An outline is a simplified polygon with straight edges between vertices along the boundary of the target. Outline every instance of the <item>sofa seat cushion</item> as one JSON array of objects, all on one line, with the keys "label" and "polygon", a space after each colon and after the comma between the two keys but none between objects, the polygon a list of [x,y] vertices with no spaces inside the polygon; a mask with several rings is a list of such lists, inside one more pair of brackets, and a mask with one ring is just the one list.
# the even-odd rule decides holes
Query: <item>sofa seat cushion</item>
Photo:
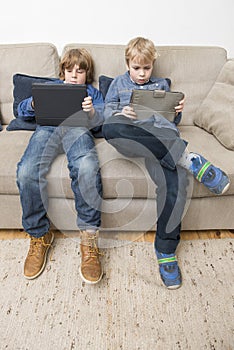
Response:
[{"label": "sofa seat cushion", "polygon": [[[123,198],[131,198],[133,193],[134,198],[155,198],[155,187],[146,170],[143,159],[137,158],[126,158],[118,153],[113,147],[102,140],[100,140],[97,147],[100,162],[102,166],[102,175],[104,191],[104,198],[116,198],[116,196]],[[188,141],[188,150],[200,153],[201,154],[216,165],[224,170],[230,176],[231,182],[230,188],[224,195],[228,195],[234,194],[234,152],[226,149],[220,144],[214,136],[196,126],[180,126],[181,137]],[[215,196],[206,187],[195,180],[193,182],[193,177],[189,175],[190,184],[192,180],[193,190],[192,197],[206,197]]]},{"label": "sofa seat cushion", "polygon": [[[144,160],[139,158],[130,159],[126,158],[120,154],[110,145],[103,139],[96,139],[96,145],[100,163],[103,186],[103,198],[114,199],[119,197],[124,198],[130,198],[134,197],[139,198],[155,197],[155,187],[148,175],[144,165]],[[73,198],[73,194],[70,185],[70,180],[67,167],[67,158],[63,155],[59,155],[55,160],[48,175],[50,196],[55,196]],[[57,174],[61,174],[59,179]]]},{"label": "sofa seat cushion", "polygon": [[6,131],[6,126],[3,126],[3,131],[1,131],[0,140],[0,149],[3,150],[0,155],[0,194],[8,194],[12,195],[14,194],[18,194],[18,188],[16,184],[16,168],[17,164],[20,160],[27,145],[31,136],[32,132],[28,131],[14,131],[10,132]]},{"label": "sofa seat cushion", "polygon": [[[149,177],[145,168],[143,159],[137,158],[128,159],[121,155],[110,145],[103,139],[96,140],[102,175],[104,199],[127,198],[155,198],[155,185]],[[225,170],[230,177],[231,181],[231,185],[225,195],[230,195],[234,194],[234,152],[224,148],[215,137],[197,126],[184,126],[180,128],[181,132],[181,136],[189,142],[188,150],[200,153],[216,165]],[[0,147],[5,151],[0,154],[1,165],[0,170],[0,194],[18,194],[18,189],[16,183],[16,168],[17,164],[20,160],[27,145],[32,132],[28,131],[15,131],[9,132],[2,130],[0,140]],[[57,198],[73,198],[73,193],[70,186],[70,180],[67,167],[67,160],[65,155],[59,155],[55,160],[48,175],[48,191],[50,196]],[[194,180],[193,185],[193,197],[208,197],[215,196],[201,184]]]}]

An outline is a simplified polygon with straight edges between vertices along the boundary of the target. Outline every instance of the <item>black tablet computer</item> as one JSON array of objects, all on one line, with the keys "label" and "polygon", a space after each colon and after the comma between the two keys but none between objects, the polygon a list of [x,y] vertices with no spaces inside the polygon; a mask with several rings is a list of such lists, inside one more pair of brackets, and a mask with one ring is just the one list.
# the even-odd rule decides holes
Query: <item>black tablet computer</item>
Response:
[{"label": "black tablet computer", "polygon": [[87,115],[82,109],[82,103],[84,99],[87,95],[86,85],[71,84],[63,83],[59,84],[49,83],[34,83],[32,86],[32,94],[34,102],[36,124],[46,126],[57,126],[61,125],[72,126],[83,126],[87,121]]}]

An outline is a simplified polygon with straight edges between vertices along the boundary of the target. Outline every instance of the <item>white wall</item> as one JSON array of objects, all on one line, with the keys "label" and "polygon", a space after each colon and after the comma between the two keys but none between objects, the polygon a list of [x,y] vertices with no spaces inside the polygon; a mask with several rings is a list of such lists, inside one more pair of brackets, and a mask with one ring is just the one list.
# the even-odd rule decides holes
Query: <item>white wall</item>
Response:
[{"label": "white wall", "polygon": [[156,45],[204,45],[221,46],[227,49],[228,57],[234,58],[234,0],[196,0],[192,2],[188,0],[91,0],[71,0],[67,1],[55,0],[41,0],[37,1],[27,0],[2,0],[0,18],[0,44],[28,42],[51,42],[56,45],[60,54],[65,44],[74,42],[83,43],[102,43],[125,44],[132,38],[136,36],[144,36],[153,40]]}]

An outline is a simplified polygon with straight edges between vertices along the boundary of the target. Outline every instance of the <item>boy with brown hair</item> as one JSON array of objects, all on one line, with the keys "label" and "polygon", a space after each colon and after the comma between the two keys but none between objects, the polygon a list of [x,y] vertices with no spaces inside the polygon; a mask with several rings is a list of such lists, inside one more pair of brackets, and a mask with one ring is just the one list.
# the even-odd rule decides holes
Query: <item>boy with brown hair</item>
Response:
[{"label": "boy with brown hair", "polygon": [[[86,49],[73,49],[66,52],[60,63],[60,78],[54,83],[87,84],[87,95],[82,104],[83,111],[87,113],[87,127],[53,126],[42,126],[38,125],[30,140],[23,156],[17,167],[17,180],[23,213],[22,222],[24,229],[30,236],[30,245],[24,266],[24,276],[28,279],[33,279],[39,276],[45,268],[48,252],[55,237],[50,230],[50,221],[47,215],[48,205],[47,181],[46,176],[50,169],[52,163],[59,154],[65,153],[67,157],[72,189],[74,194],[77,217],[77,225],[81,234],[81,258],[80,275],[85,282],[93,284],[101,280],[103,273],[99,258],[98,241],[98,232],[101,222],[102,185],[98,160],[93,135],[90,130],[102,124],[103,118],[103,98],[100,92],[92,86],[94,74],[94,67],[92,57]],[[20,118],[28,120],[35,117],[33,98],[29,97],[21,102],[18,107],[18,114]]]}]

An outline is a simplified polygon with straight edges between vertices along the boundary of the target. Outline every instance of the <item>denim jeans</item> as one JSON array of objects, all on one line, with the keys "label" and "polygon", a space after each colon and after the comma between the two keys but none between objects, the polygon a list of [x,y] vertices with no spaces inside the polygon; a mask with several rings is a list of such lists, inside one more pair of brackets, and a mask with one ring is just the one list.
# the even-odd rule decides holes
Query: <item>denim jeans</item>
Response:
[{"label": "denim jeans", "polygon": [[89,130],[83,127],[64,127],[38,126],[36,130],[32,136],[23,156],[17,167],[17,183],[19,190],[23,214],[22,217],[22,223],[26,232],[35,237],[42,237],[49,229],[50,225],[50,221],[47,215],[48,205],[47,181],[46,176],[50,169],[52,163],[57,156],[62,153],[66,154],[71,182],[71,187],[73,191],[75,199],[75,206],[77,213],[77,225],[80,230],[90,228],[97,229],[101,223],[101,208],[102,186],[98,159],[92,134]]},{"label": "denim jeans", "polygon": [[144,157],[146,167],[152,179],[157,186],[157,229],[155,239],[155,248],[159,251],[165,253],[174,253],[180,240],[181,220],[186,202],[187,193],[186,188],[188,183],[186,170],[176,165],[186,147],[186,142],[180,138],[179,133],[172,129],[166,128],[158,128],[153,125],[153,122],[138,124],[123,115],[108,117],[103,126],[103,134],[106,140],[112,145],[121,153],[128,157]]}]

